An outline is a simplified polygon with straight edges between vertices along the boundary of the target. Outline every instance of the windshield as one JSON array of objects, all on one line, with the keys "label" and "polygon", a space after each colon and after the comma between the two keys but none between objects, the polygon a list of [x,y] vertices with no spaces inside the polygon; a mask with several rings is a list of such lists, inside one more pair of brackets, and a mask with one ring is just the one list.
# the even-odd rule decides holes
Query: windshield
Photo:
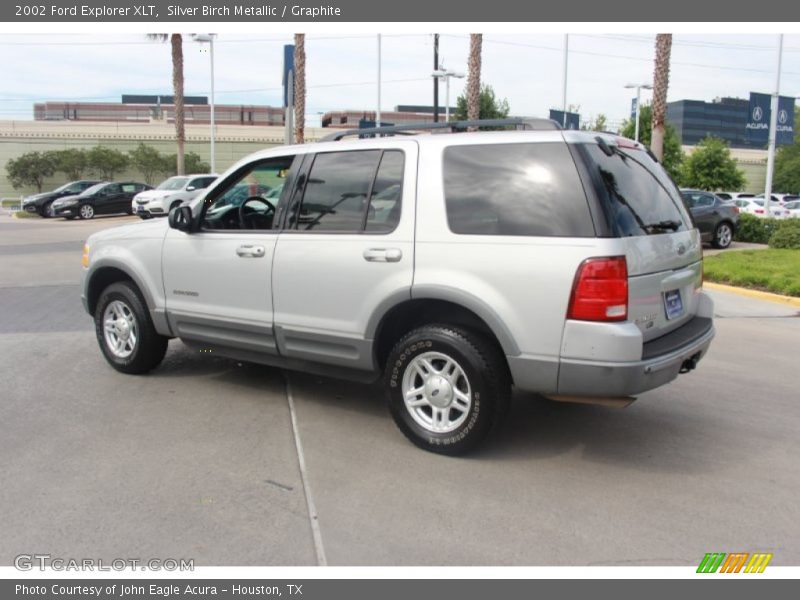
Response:
[{"label": "windshield", "polygon": [[691,220],[687,213],[679,191],[664,169],[644,151],[597,144],[586,144],[584,147],[604,212],[614,235],[620,237],[660,234],[688,230]]},{"label": "windshield", "polygon": [[188,177],[173,177],[166,180],[156,187],[157,190],[179,190],[183,188],[188,181]]},{"label": "windshield", "polygon": [[71,182],[61,186],[57,188],[54,192],[68,192],[77,194],[81,192],[81,184],[76,182]]},{"label": "windshield", "polygon": [[95,193],[107,185],[107,183],[100,183],[92,186],[83,191],[80,195],[85,196],[93,195]]}]

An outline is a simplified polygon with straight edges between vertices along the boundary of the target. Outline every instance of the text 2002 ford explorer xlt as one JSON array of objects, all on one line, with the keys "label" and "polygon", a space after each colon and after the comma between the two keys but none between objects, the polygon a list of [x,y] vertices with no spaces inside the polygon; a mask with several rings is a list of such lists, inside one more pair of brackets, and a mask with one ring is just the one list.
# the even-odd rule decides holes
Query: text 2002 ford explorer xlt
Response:
[{"label": "text 2002 ford explorer xlt", "polygon": [[563,400],[604,401],[623,399],[667,383],[697,365],[713,339],[712,301],[702,290],[702,244],[673,182],[644,146],[612,135],[573,131],[543,125],[531,131],[488,131],[379,137],[280,147],[258,152],[235,165],[191,205],[172,210],[169,219],[114,228],[90,236],[84,252],[83,302],[95,321],[98,342],[108,362],[122,373],[141,374],[159,366],[170,338],[240,360],[342,377],[385,381],[390,412],[405,436],[422,448],[446,454],[460,454],[480,442],[507,408],[512,386]]}]

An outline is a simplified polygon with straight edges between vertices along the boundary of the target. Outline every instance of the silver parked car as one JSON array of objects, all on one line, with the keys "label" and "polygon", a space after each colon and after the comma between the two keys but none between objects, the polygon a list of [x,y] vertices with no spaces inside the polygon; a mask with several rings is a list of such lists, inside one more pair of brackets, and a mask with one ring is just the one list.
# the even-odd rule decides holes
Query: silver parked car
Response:
[{"label": "silver parked car", "polygon": [[672,180],[641,144],[611,135],[559,130],[547,121],[532,131],[489,131],[392,137],[393,127],[374,139],[346,139],[259,151],[235,165],[190,205],[172,210],[169,217],[92,234],[84,249],[83,303],[95,321],[98,344],[109,363],[122,373],[146,373],[160,364],[170,338],[240,360],[368,381],[383,377],[391,413],[402,432],[419,447],[446,454],[463,453],[482,440],[507,408],[512,386],[570,402],[626,402],[695,368],[714,337],[712,300],[702,291],[702,242]]}]

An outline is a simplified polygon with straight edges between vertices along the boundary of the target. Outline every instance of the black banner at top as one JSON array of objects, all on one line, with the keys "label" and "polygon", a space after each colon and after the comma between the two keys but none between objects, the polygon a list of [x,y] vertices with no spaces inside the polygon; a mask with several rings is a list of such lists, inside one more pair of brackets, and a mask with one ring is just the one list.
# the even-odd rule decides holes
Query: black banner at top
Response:
[{"label": "black banner at top", "polygon": [[6,22],[246,22],[496,22],[728,22],[751,23],[756,21],[793,23],[800,20],[800,4],[778,0],[759,0],[757,11],[751,2],[732,0],[723,3],[710,0],[672,0],[666,3],[650,3],[639,0],[573,0],[569,2],[555,2],[507,0],[444,2],[431,2],[427,0],[406,0],[391,2],[380,2],[373,0],[335,0],[272,2],[265,0],[106,0],[12,0],[0,4],[0,20]]}]

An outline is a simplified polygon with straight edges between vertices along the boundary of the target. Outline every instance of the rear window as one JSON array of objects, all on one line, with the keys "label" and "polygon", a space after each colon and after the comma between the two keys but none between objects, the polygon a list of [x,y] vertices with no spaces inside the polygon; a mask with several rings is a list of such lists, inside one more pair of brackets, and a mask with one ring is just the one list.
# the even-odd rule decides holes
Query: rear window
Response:
[{"label": "rear window", "polygon": [[598,144],[586,144],[584,148],[594,183],[613,236],[622,237],[667,233],[687,230],[691,221],[683,204],[679,191],[661,166],[642,150],[616,149],[609,157]]},{"label": "rear window", "polygon": [[504,144],[451,146],[444,150],[444,191],[448,223],[451,231],[458,234],[530,236],[593,237],[594,231],[586,197],[570,152],[564,143],[539,143],[535,144]]}]

